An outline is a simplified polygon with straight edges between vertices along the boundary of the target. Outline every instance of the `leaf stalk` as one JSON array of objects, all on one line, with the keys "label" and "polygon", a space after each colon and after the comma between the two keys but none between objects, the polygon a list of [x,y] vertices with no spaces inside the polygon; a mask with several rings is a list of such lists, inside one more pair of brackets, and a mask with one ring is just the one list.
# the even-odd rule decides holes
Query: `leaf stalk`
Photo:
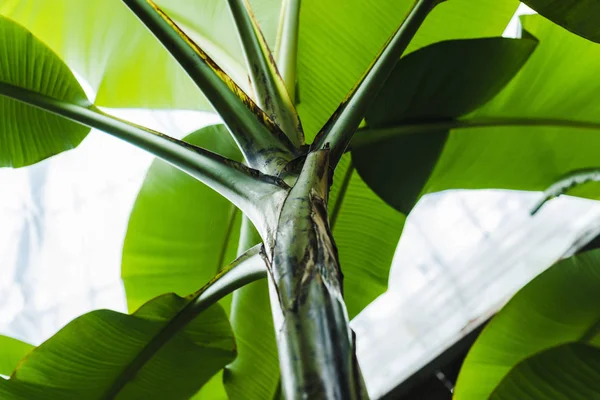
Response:
[{"label": "leaf stalk", "polygon": [[150,0],[122,0],[164,46],[203,92],[209,101],[222,118],[243,154],[249,166],[269,174],[276,175],[290,161],[299,155],[295,146],[268,115],[254,103],[232,79],[189,37],[155,4]]},{"label": "leaf stalk", "polygon": [[432,133],[455,129],[468,129],[472,128],[524,126],[539,127],[558,127],[582,129],[596,130],[600,130],[600,123],[556,118],[505,117],[496,117],[494,118],[480,117],[471,119],[413,122],[384,128],[365,128],[357,131],[356,135],[352,138],[351,145],[352,148],[365,146],[398,136],[403,135],[426,133]]},{"label": "leaf stalk", "polygon": [[227,0],[235,22],[248,66],[257,103],[283,131],[297,148],[305,143],[301,124],[295,106],[283,80],[267,43],[257,21],[247,0]]},{"label": "leaf stalk", "polygon": [[381,52],[361,79],[323,127],[312,145],[312,149],[325,149],[328,145],[331,150],[331,164],[334,168],[343,154],[351,139],[362,120],[368,107],[379,91],[431,10],[438,4],[441,0],[417,0],[410,11],[394,34],[388,41]]}]

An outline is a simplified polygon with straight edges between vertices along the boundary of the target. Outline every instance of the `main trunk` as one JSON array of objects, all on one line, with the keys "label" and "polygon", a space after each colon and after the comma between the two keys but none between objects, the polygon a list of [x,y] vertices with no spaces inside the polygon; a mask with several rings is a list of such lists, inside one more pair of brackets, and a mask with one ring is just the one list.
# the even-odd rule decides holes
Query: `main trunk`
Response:
[{"label": "main trunk", "polygon": [[328,223],[327,206],[327,195],[329,188],[328,150],[323,150],[309,154],[299,177],[283,205],[277,228],[276,240],[272,250],[271,272],[274,283],[272,301],[277,301],[281,311],[280,315],[274,314],[281,370],[282,389],[286,399],[361,399],[367,396],[355,355],[353,335],[349,325],[348,317],[342,294],[342,278],[337,251]]}]

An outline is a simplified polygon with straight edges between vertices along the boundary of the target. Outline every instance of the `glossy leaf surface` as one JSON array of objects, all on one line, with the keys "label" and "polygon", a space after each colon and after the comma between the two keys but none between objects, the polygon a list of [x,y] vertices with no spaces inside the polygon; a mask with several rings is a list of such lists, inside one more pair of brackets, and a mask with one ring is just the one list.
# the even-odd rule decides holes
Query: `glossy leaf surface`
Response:
[{"label": "glossy leaf surface", "polygon": [[600,42],[600,27],[598,23],[600,16],[600,4],[594,0],[524,0],[523,2],[540,14],[572,32],[577,34],[592,41]]},{"label": "glossy leaf surface", "polygon": [[577,343],[572,343],[553,348],[534,355],[522,362],[512,369],[490,396],[490,400],[510,400],[514,399],[527,400],[586,400],[600,398],[600,349],[588,345]]},{"label": "glossy leaf surface", "polygon": [[[0,13],[16,19],[41,38],[98,91],[96,102],[100,105],[115,107],[139,107],[208,109],[208,104],[189,79],[165,51],[118,0],[59,0],[49,3],[44,0],[6,0],[0,6]],[[313,136],[345,96],[401,21],[411,4],[412,0],[388,0],[366,3],[359,0],[343,1],[304,0],[301,7],[298,69],[302,119]],[[156,2],[179,23],[243,88],[248,89],[243,56],[226,2],[215,0],[192,2],[185,0],[163,1]],[[455,0],[441,5],[432,15],[415,41],[413,49],[443,39],[496,35],[501,33],[518,5],[514,0],[501,1],[482,0],[474,4],[466,0]],[[273,48],[279,17],[280,0],[251,0],[251,4],[269,45]],[[358,25],[370,28],[367,30],[355,29]]]},{"label": "glossy leaf surface", "polygon": [[[525,65],[501,92],[482,107],[456,122],[451,120],[433,120],[403,123],[395,127],[372,131],[364,130],[356,136],[362,140],[377,132],[382,140],[417,132],[421,135],[439,135],[441,129],[451,129],[440,156],[434,163],[433,170],[421,194],[457,188],[466,189],[494,188],[524,190],[544,190],[569,172],[599,166],[596,154],[600,144],[600,121],[594,99],[600,85],[595,69],[600,59],[600,46],[575,35],[539,16],[526,16],[521,18],[526,30],[539,40],[539,44]],[[599,199],[598,188],[588,185],[577,189],[571,194]],[[419,170],[418,164],[413,169]],[[415,148],[414,153],[421,151]]]},{"label": "glossy leaf surface", "polygon": [[[47,47],[22,26],[0,15],[0,47],[2,51],[0,62],[0,84],[5,83],[11,84],[67,102],[85,105],[89,103],[81,87],[67,66]],[[88,128],[0,95],[0,167],[20,167],[29,165],[66,150],[76,147],[89,132]]]},{"label": "glossy leaf surface", "polygon": [[[229,323],[223,310],[217,305],[210,307],[158,351],[155,356],[133,376],[122,376],[123,371],[152,339],[190,300],[171,294],[166,294],[146,303],[131,316],[108,310],[97,310],[75,319],[50,339],[38,347],[21,363],[10,379],[0,381],[0,393],[2,398],[18,399],[79,398],[93,399],[112,398],[117,395],[124,399],[188,399],[211,377],[235,357],[235,345]],[[121,388],[116,382],[125,383]]]},{"label": "glossy leaf surface", "polygon": [[557,346],[574,342],[582,342],[600,348],[600,290],[600,250],[593,250],[561,261],[540,275],[518,292],[500,312],[493,318],[480,335],[464,361],[455,390],[455,399],[487,398],[507,375],[520,363],[536,354]]},{"label": "glossy leaf surface", "polygon": [[[359,0],[302,0],[300,20],[298,73],[299,93],[299,113],[309,142],[335,110],[371,63],[386,41],[394,32],[414,2],[410,0],[385,0],[373,2],[366,2]],[[409,48],[409,52],[429,44],[443,40],[498,35],[502,33],[517,7],[518,2],[510,0],[506,1],[482,0],[475,2],[464,0],[451,0],[437,6],[427,19]]]},{"label": "glossy leaf surface", "polygon": [[[523,66],[537,45],[535,39],[518,39],[488,38],[440,42],[421,49],[405,57],[399,62],[366,115],[367,124],[371,128],[383,128],[411,121],[443,120],[456,118],[474,110],[496,95]],[[441,128],[438,132],[406,134],[365,146],[358,146],[352,151],[353,159],[361,176],[376,193],[399,211],[408,213],[415,204],[441,153],[449,132]]]},{"label": "glossy leaf surface", "polygon": [[[432,192],[452,188],[476,189],[481,188],[504,188],[522,190],[543,190],[568,172],[579,169],[598,166],[597,151],[600,146],[600,136],[597,129],[578,129],[578,121],[599,123],[595,94],[600,88],[600,80],[595,72],[600,58],[600,46],[577,36],[539,16],[527,16],[522,18],[525,29],[538,38],[540,43],[528,62],[511,82],[494,99],[465,119],[474,121],[489,118],[499,118],[506,121],[516,117],[531,121],[538,119],[550,118],[571,121],[560,127],[542,126],[514,126],[462,129],[452,131],[424,192]],[[593,189],[589,191],[581,190],[579,194],[598,198],[598,194]]]},{"label": "glossy leaf surface", "polygon": [[35,346],[7,336],[0,335],[0,374],[9,376],[13,372],[20,360],[21,360],[31,351],[35,348]]}]

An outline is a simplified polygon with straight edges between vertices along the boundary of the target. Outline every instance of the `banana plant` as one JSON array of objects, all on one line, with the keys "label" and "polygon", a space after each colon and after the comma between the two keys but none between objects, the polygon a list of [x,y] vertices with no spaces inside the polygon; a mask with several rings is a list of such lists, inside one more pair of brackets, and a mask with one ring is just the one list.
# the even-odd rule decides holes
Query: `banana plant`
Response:
[{"label": "banana plant", "polygon": [[[150,398],[286,398],[367,399],[349,319],[385,289],[385,277],[404,217],[424,193],[450,188],[505,187],[534,190],[546,186],[570,171],[596,167],[597,131],[600,127],[593,104],[562,104],[559,113],[554,105],[582,88],[582,80],[555,90],[533,92],[526,74],[538,73],[557,61],[556,46],[573,51],[587,50],[589,64],[600,51],[592,41],[600,41],[597,25],[589,21],[600,12],[594,1],[562,1],[560,11],[551,0],[531,0],[526,3],[570,32],[538,17],[523,21],[527,29],[519,39],[498,38],[518,4],[514,0],[472,2],[464,0],[388,0],[366,4],[357,0],[167,1],[156,4],[151,0],[78,1],[6,0],[0,8],[0,116],[0,166],[21,168],[77,146],[92,127],[130,143],[163,160],[152,166],[133,211],[124,250],[123,273],[131,315],[99,310],[79,317],[16,364],[9,380],[0,381],[2,398]],[[224,124],[205,128],[181,140],[110,115],[99,106],[215,109]],[[497,157],[528,128],[535,132],[523,151],[540,145],[565,153],[550,168],[543,168],[544,159],[520,160],[501,172]],[[477,172],[486,140],[473,136],[484,129],[492,131],[489,166]],[[164,229],[181,228],[181,244],[162,254]],[[221,241],[221,245],[202,249],[207,266],[198,266],[196,239]],[[74,69],[96,89],[95,102],[88,99],[70,68]],[[205,276],[217,263],[219,271],[202,288],[187,296],[198,276]],[[225,222],[219,228],[207,223],[209,213]],[[585,140],[571,141],[573,132],[586,131]],[[517,97],[540,106],[518,107]],[[600,85],[592,73],[586,89]],[[238,258],[227,265],[227,257],[237,252]],[[570,153],[590,155],[574,161]],[[260,363],[252,362],[263,345]],[[179,218],[159,220],[161,213]],[[354,225],[351,235],[343,223]],[[580,195],[598,196],[589,190]],[[355,200],[357,211],[347,205]]]}]

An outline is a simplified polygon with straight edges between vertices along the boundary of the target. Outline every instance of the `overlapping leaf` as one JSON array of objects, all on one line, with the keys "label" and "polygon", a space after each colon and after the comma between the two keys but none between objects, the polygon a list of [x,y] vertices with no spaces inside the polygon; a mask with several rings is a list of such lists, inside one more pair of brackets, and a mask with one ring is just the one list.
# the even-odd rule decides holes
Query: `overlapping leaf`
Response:
[{"label": "overlapping leaf", "polygon": [[[189,108],[206,109],[208,104],[166,52],[118,0],[59,0],[49,3],[43,0],[7,0],[0,4],[0,13],[14,18],[40,37],[99,92],[96,100],[99,105],[116,107]],[[375,2],[306,0],[302,2],[299,52],[299,83],[303,105],[299,113],[313,136],[364,71],[412,4],[412,0],[388,0]],[[195,2],[172,0],[157,2],[244,88],[248,88],[243,57],[226,3],[218,0]],[[432,15],[415,41],[413,49],[442,39],[471,37],[501,33],[519,3],[514,0],[497,1],[483,0],[474,4],[466,0],[454,0],[441,5]],[[269,44],[273,47],[279,16],[280,0],[254,0],[250,2]],[[355,28],[369,26],[368,30]]]},{"label": "overlapping leaf", "polygon": [[[20,87],[71,103],[87,106],[88,102],[82,88],[66,65],[46,46],[20,25],[0,15],[0,48],[2,52],[0,63],[0,85],[6,83]],[[53,155],[76,147],[89,132],[88,128],[66,120],[60,117],[4,97],[0,95],[0,167],[20,167],[32,164]]]},{"label": "overlapping leaf", "polygon": [[[453,130],[448,140],[424,191],[431,192],[452,188],[476,189],[481,188],[503,188],[525,190],[543,190],[570,171],[598,166],[597,152],[600,147],[598,107],[595,94],[600,90],[600,80],[595,71],[600,59],[600,46],[575,35],[539,16],[526,16],[522,18],[525,29],[539,39],[540,44],[525,66],[500,94],[482,108],[464,119],[468,123],[494,120],[491,127]],[[598,194],[595,188],[579,191],[580,195],[597,198]],[[518,120],[516,126],[509,126],[514,119]]]},{"label": "overlapping leaf", "polygon": [[[134,206],[130,219],[123,251],[122,275],[125,286],[129,308],[134,309],[152,297],[164,292],[188,293],[214,275],[218,269],[235,258],[240,232],[241,213],[228,202],[209,188],[163,162],[157,160],[151,167]],[[239,345],[239,357],[226,374],[226,385],[230,399],[236,399],[270,397],[278,382],[278,364],[266,282],[256,282],[240,289],[235,295],[232,307],[232,322]],[[241,155],[223,125],[205,127],[187,136],[186,141],[206,148],[233,159],[241,159]],[[214,385],[223,388],[223,383],[219,382]]]},{"label": "overlapping leaf", "polygon": [[[509,378],[505,386],[496,398],[507,398],[508,393],[516,394],[514,385],[522,385],[532,391],[535,383],[539,384],[550,377],[554,384],[562,386],[571,386],[580,393],[589,393],[590,388],[585,384],[587,377],[583,374],[580,381],[574,371],[587,369],[586,360],[576,361],[581,348],[568,347],[543,355],[547,350],[578,342],[600,348],[600,262],[600,250],[592,250],[560,262],[543,273],[518,292],[483,330],[464,361],[454,394],[456,399],[488,398],[503,380]],[[551,393],[554,389],[541,387],[534,390]],[[542,367],[549,360],[555,360],[545,366],[549,368],[546,372]],[[520,380],[525,376],[533,379],[529,382]],[[580,396],[572,397],[553,397],[556,398],[586,398]],[[537,399],[544,399],[552,397],[533,397]],[[556,374],[557,369],[562,371],[560,375]],[[600,362],[595,355],[595,363]],[[581,387],[588,387],[587,392]],[[524,399],[529,397],[515,396]]]},{"label": "overlapping leaf", "polygon": [[188,399],[209,379],[235,357],[235,345],[230,325],[222,308],[216,304],[202,312],[199,316],[161,348],[152,359],[133,375],[124,374],[125,370],[152,339],[190,300],[168,293],[148,302],[133,314],[129,315],[107,310],[97,310],[75,319],[50,339],[31,352],[19,365],[9,380],[0,380],[0,397],[11,399],[98,399],[119,397],[126,399]]},{"label": "overlapping leaf", "polygon": [[[303,0],[300,19],[298,74],[299,94],[299,112],[309,142],[332,114],[378,53],[388,38],[396,29],[414,2],[410,0],[385,0],[370,2],[359,0]],[[443,40],[498,35],[502,33],[518,5],[518,1],[506,0],[482,0],[475,2],[467,0],[452,0],[441,4],[430,14],[409,48],[409,52],[429,44]]]},{"label": "overlapping leaf", "polygon": [[[405,147],[386,147],[387,159],[379,155],[360,161],[363,165],[369,161],[385,165],[401,166],[405,174],[385,182],[387,187],[375,181],[372,186],[377,187],[384,199],[398,194],[396,207],[406,209],[411,205],[420,186],[424,185],[420,195],[452,188],[474,189],[485,188],[500,188],[524,190],[543,190],[569,172],[599,166],[596,154],[600,144],[600,127],[594,93],[600,89],[600,81],[594,71],[600,59],[600,46],[575,35],[539,16],[527,16],[522,19],[526,30],[538,39],[540,43],[525,65],[499,94],[479,109],[455,121],[450,119],[426,118],[414,121],[397,121],[396,127],[388,126],[379,132],[387,141],[396,140]],[[576,195],[599,198],[597,187],[588,186],[577,190]],[[447,101],[460,103],[460,95],[455,98],[435,97]],[[369,142],[368,131],[362,131],[360,141]],[[450,135],[440,147],[446,129],[451,129]],[[403,198],[402,188],[407,189],[409,201]],[[411,144],[405,136],[411,133],[414,139]],[[386,177],[380,175],[376,177],[380,181]],[[429,111],[435,116],[435,108]],[[437,100],[432,103],[439,108]]]},{"label": "overlapping leaf", "polygon": [[600,42],[600,25],[597,23],[600,18],[600,4],[594,0],[524,0],[523,2],[540,14],[567,29],[583,37],[596,42]]},{"label": "overlapping leaf", "polygon": [[[431,121],[453,119],[472,111],[496,95],[513,77],[525,63],[538,43],[533,39],[517,39],[489,38],[440,42],[421,49],[405,57],[399,62],[366,115],[369,128],[383,128],[413,121]],[[399,135],[392,138],[361,146],[357,139],[352,154],[358,171],[369,186],[392,206],[405,213],[409,212],[415,204],[440,155],[448,136],[449,130],[440,129],[434,132]],[[363,132],[364,142],[369,140],[369,132]]]}]

